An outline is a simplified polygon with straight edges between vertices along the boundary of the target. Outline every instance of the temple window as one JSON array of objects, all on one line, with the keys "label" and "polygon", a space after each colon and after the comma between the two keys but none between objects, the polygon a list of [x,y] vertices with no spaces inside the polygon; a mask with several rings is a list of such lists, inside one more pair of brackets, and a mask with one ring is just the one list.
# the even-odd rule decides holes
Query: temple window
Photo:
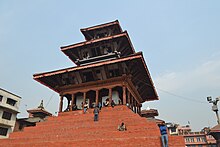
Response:
[{"label": "temple window", "polygon": [[101,70],[100,72],[100,70],[96,70],[96,74],[98,79],[96,80],[102,80]]},{"label": "temple window", "polygon": [[90,56],[89,57],[89,52],[88,51],[84,51],[83,53],[83,57],[84,59],[88,59]]},{"label": "temple window", "polygon": [[102,32],[104,33],[98,33],[96,37],[99,38],[107,37],[108,35],[108,33],[106,32]]},{"label": "temple window", "polygon": [[103,46],[103,50],[104,54],[112,53],[112,50],[110,46]]},{"label": "temple window", "polygon": [[85,82],[94,81],[93,75],[92,72],[85,72],[84,74],[83,72],[83,77],[85,81]]},{"label": "temple window", "polygon": [[96,56],[96,53],[95,48],[91,48],[92,56]]},{"label": "temple window", "polygon": [[119,76],[119,69],[112,69],[114,70],[109,70],[109,73],[110,77],[115,77]]},{"label": "temple window", "polygon": [[63,76],[62,74],[62,83],[63,85],[67,85],[70,84],[70,80],[69,79],[68,74],[64,74]]},{"label": "temple window", "polygon": [[108,47],[107,50],[108,53],[111,53],[112,51],[111,47]]}]

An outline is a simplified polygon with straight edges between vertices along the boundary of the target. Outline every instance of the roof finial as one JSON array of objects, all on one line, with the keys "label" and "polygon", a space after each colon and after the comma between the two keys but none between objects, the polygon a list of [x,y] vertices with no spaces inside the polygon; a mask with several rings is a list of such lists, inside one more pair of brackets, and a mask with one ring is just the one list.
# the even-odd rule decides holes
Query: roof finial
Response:
[{"label": "roof finial", "polygon": [[41,102],[39,106],[37,107],[43,109],[44,109],[43,104],[43,100],[41,100]]}]

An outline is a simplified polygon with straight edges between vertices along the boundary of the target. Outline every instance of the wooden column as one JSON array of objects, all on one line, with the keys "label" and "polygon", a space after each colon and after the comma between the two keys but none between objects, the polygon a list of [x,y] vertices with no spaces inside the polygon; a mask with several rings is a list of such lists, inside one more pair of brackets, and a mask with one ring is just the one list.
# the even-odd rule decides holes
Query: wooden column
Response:
[{"label": "wooden column", "polygon": [[60,95],[60,99],[59,112],[62,112],[63,106],[63,95]]},{"label": "wooden column", "polygon": [[112,97],[112,88],[109,88],[109,101],[111,105]]},{"label": "wooden column", "polygon": [[72,110],[72,108],[75,100],[75,96],[73,92],[72,97],[70,109],[71,112]]},{"label": "wooden column", "polygon": [[130,97],[131,99],[130,94],[130,92],[128,90],[128,99],[129,109],[131,105],[130,103],[131,103]]},{"label": "wooden column", "polygon": [[132,94],[131,96],[131,108],[133,112],[134,110],[133,111],[134,104],[134,100]]},{"label": "wooden column", "polygon": [[83,104],[85,104],[86,100],[86,92],[83,92]]},{"label": "wooden column", "polygon": [[99,94],[99,90],[96,90],[96,106],[98,106],[98,102]]},{"label": "wooden column", "polygon": [[139,104],[137,104],[137,112],[139,115]]},{"label": "wooden column", "polygon": [[126,88],[127,87],[123,86],[123,105],[126,105]]},{"label": "wooden column", "polygon": [[134,112],[137,113],[136,104],[136,100],[134,98]]},{"label": "wooden column", "polygon": [[140,116],[141,114],[141,106],[138,107],[139,111]]}]

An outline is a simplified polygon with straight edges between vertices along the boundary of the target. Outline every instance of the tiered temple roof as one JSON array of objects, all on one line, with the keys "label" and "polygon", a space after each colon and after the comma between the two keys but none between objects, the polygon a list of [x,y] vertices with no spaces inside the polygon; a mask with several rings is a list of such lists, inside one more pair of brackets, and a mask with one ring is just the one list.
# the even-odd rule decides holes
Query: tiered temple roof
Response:
[{"label": "tiered temple roof", "polygon": [[[86,41],[74,44],[61,47],[61,51],[71,59],[77,66],[72,67],[43,73],[34,74],[34,79],[44,85],[59,93],[61,95],[65,95],[70,102],[72,98],[73,100],[72,92],[76,94],[78,92],[92,90],[88,88],[91,87],[95,88],[96,90],[99,86],[99,90],[103,88],[107,88],[111,84],[111,89],[117,86],[123,86],[127,85],[125,90],[123,94],[128,95],[127,92],[131,93],[136,100],[139,105],[145,101],[158,100],[158,96],[143,56],[142,52],[136,53],[128,35],[126,31],[123,32],[120,26],[118,20],[112,22],[99,25],[87,28],[81,29],[81,31],[85,37]],[[129,101],[125,99],[128,96],[124,96],[124,101]],[[88,90],[83,89],[83,87],[87,87]],[[122,83],[120,84],[115,82],[117,81]],[[86,97],[84,96],[84,102]],[[98,102],[98,96],[96,102]]]}]

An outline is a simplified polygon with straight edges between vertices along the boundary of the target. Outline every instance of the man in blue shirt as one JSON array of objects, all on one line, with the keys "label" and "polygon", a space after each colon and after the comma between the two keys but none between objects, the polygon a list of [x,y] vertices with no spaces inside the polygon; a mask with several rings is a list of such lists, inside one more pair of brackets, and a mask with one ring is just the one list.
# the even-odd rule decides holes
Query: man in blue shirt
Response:
[{"label": "man in blue shirt", "polygon": [[162,143],[163,147],[168,147],[168,141],[167,128],[164,121],[163,120],[162,124],[158,124],[160,130]]}]

